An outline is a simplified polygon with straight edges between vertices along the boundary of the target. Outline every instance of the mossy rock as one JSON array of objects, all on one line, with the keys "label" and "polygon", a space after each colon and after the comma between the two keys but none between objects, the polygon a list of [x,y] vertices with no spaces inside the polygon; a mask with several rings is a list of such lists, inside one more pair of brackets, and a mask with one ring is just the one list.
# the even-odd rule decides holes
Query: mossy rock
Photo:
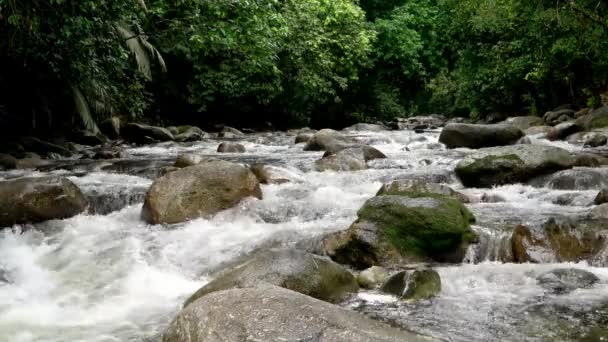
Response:
[{"label": "mossy rock", "polygon": [[426,182],[418,180],[398,180],[387,184],[384,184],[377,193],[378,196],[385,195],[396,195],[405,196],[413,198],[426,197],[449,197],[460,201],[464,203],[468,203],[469,199],[466,195],[462,194],[443,184]]},{"label": "mossy rock", "polygon": [[345,294],[356,292],[359,288],[355,277],[344,267],[328,259],[299,250],[277,249],[270,249],[256,254],[243,263],[220,274],[212,281],[200,289],[186,301],[185,306],[210,293],[235,288],[257,287],[266,284],[278,286],[322,300],[332,302],[342,298]]},{"label": "mossy rock", "polygon": [[387,293],[395,295],[404,300],[413,301],[424,299],[429,299],[438,295],[441,291],[441,279],[438,273],[431,269],[420,269],[416,270],[399,272],[388,279],[381,288],[381,291]]},{"label": "mossy rock", "polygon": [[490,187],[497,185],[525,182],[534,177],[574,167],[575,160],[569,152],[560,148],[542,145],[515,145],[509,146],[483,149],[467,156],[457,164],[455,171],[465,186],[472,187]]},{"label": "mossy rock", "polygon": [[604,106],[590,112],[590,113],[584,116],[579,118],[576,122],[583,127],[588,130],[600,128],[608,127],[608,106]]},{"label": "mossy rock", "polygon": [[330,235],[324,242],[325,252],[334,260],[340,263],[348,264],[358,269],[365,269],[374,265],[388,265],[420,261],[461,262],[468,245],[476,239],[476,235],[469,226],[476,219],[460,201],[446,197],[413,197],[390,195],[381,195],[368,200],[358,212],[359,218],[348,230]]}]

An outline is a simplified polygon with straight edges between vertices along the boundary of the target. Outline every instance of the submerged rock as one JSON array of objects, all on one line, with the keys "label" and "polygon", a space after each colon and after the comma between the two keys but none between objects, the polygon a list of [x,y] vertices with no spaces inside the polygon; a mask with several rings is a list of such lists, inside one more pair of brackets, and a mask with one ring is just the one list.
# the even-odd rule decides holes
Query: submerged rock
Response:
[{"label": "submerged rock", "polygon": [[210,293],[235,288],[259,287],[264,284],[270,284],[291,290],[322,300],[332,302],[338,300],[348,293],[357,292],[358,288],[357,282],[352,274],[347,270],[329,259],[298,250],[278,249],[270,249],[253,255],[250,259],[235,267],[223,272],[212,281],[200,289],[185,302],[185,306]]},{"label": "submerged rock", "polygon": [[599,281],[599,278],[594,274],[590,272],[573,268],[568,268],[566,269],[556,269],[539,276],[537,279],[539,285],[553,293],[558,294],[563,294],[571,292],[577,289],[585,288],[589,288]]},{"label": "submerged rock", "polygon": [[147,192],[142,212],[142,218],[149,223],[153,224],[166,223],[177,223],[201,217],[210,216],[222,210],[230,208],[237,204],[244,198],[250,196],[261,198],[262,194],[257,178],[249,169],[239,164],[218,160],[210,160],[205,162],[169,173],[157,179]]},{"label": "submerged rock", "polygon": [[571,168],[574,166],[575,160],[569,152],[560,148],[543,145],[515,145],[482,149],[467,156],[457,164],[455,171],[466,187],[489,187],[512,183],[526,182],[532,178],[553,172]]},{"label": "submerged rock", "polygon": [[608,172],[602,172],[602,169],[588,168],[575,168],[573,169],[560,171],[548,176],[539,177],[530,181],[529,184],[536,186],[542,186],[560,190],[585,190],[600,189],[603,187],[608,186]]},{"label": "submerged rock", "polygon": [[382,285],[381,290],[383,292],[395,295],[405,300],[412,300],[429,299],[438,295],[441,291],[441,279],[438,273],[431,269],[417,269],[419,270],[397,272],[399,273],[392,276]]},{"label": "submerged rock", "polygon": [[362,315],[296,292],[273,286],[260,288],[235,289],[211,293],[194,302],[181,311],[170,325],[163,337],[163,342],[194,342],[221,341],[229,342],[258,341],[355,342],[394,342],[398,341],[417,342],[430,340],[370,319]]},{"label": "submerged rock", "polygon": [[326,253],[336,262],[350,265],[358,269],[364,269],[374,265],[389,265],[405,261],[431,260],[461,262],[467,245],[477,237],[470,227],[470,222],[474,221],[474,217],[459,201],[445,197],[417,197],[382,195],[369,199],[358,212],[358,219],[348,230],[330,235],[324,242]]},{"label": "submerged rock", "polygon": [[594,204],[599,205],[603,204],[608,203],[608,188],[605,188],[601,190],[595,198],[594,200]]},{"label": "submerged rock", "polygon": [[89,203],[78,187],[67,178],[59,177],[41,177],[39,178],[25,178],[9,181],[0,181],[0,227],[9,226],[16,224],[36,223],[54,219],[62,219],[74,216],[84,211]]},{"label": "submerged rock", "polygon": [[325,171],[329,170],[338,171],[354,171],[367,169],[367,161],[375,159],[382,159],[387,157],[383,153],[372,147],[362,145],[360,146],[347,147],[336,152],[326,152],[322,159],[315,162],[315,169],[318,171]]},{"label": "submerged rock", "polygon": [[377,195],[404,195],[410,197],[427,197],[437,195],[456,199],[464,203],[468,203],[470,200],[467,196],[445,185],[417,180],[397,180],[383,185],[377,193]]},{"label": "submerged rock", "polygon": [[464,147],[477,149],[477,148],[501,146],[515,144],[524,134],[520,129],[511,125],[499,124],[488,125],[470,124],[449,124],[443,130],[439,138],[439,142],[443,143],[449,148],[453,148]]},{"label": "submerged rock", "polygon": [[245,147],[242,145],[238,143],[228,142],[222,142],[218,147],[217,152],[220,153],[245,153],[246,151]]}]

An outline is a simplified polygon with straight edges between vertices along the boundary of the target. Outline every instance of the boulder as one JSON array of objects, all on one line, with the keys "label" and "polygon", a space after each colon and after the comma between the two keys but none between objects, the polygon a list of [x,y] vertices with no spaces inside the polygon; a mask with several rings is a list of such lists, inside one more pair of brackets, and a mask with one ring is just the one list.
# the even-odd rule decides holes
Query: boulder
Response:
[{"label": "boulder", "polygon": [[608,186],[608,172],[603,171],[604,169],[581,167],[577,167],[569,170],[563,170],[547,176],[542,176],[531,180],[528,184],[539,187],[547,187],[559,190],[589,190],[600,189]]},{"label": "boulder", "polygon": [[268,284],[285,288],[294,291],[325,301],[333,302],[339,300],[349,293],[356,293],[359,288],[354,276],[346,269],[327,258],[311,254],[304,251],[291,249],[270,249],[254,254],[250,259],[235,267],[223,272],[212,281],[201,288],[186,301],[183,306],[187,306],[202,297],[213,292],[236,288],[258,287],[262,284]]},{"label": "boulder", "polygon": [[405,300],[412,301],[423,299],[429,299],[438,295],[441,291],[441,279],[438,273],[431,269],[418,269],[411,271],[402,271],[397,273],[392,276],[382,285],[381,290],[383,292],[395,295]]},{"label": "boulder", "polygon": [[553,141],[558,140],[564,140],[569,136],[578,132],[582,131],[583,128],[574,121],[570,121],[566,122],[563,122],[555,126],[548,131],[546,135],[546,138]]},{"label": "boulder", "polygon": [[555,294],[563,294],[571,292],[577,289],[582,289],[591,287],[600,280],[595,274],[584,270],[573,268],[567,268],[563,269],[556,269],[541,275],[537,278],[537,281],[540,286]]},{"label": "boulder", "polygon": [[465,186],[470,187],[490,187],[497,185],[525,182],[535,177],[574,167],[575,160],[569,152],[561,148],[543,145],[533,145],[516,145],[481,149],[467,156],[456,165],[455,172]]},{"label": "boulder", "polygon": [[608,139],[605,135],[598,133],[593,133],[586,136],[584,142],[584,146],[589,147],[597,147],[602,146],[607,144],[608,140]]},{"label": "boulder", "polygon": [[603,106],[599,108],[594,110],[592,110],[589,114],[579,117],[576,122],[587,130],[592,130],[592,129],[608,127],[608,106]]},{"label": "boulder", "polygon": [[10,170],[15,169],[17,166],[17,159],[11,155],[2,153],[0,153],[0,167],[1,169]]},{"label": "boulder", "polygon": [[518,128],[510,125],[500,124],[487,125],[465,124],[450,124],[445,127],[441,133],[438,141],[444,144],[449,148],[455,148],[464,147],[477,149],[478,148],[511,145],[516,143],[525,134]]},{"label": "boulder", "polygon": [[555,109],[557,110],[547,112],[543,117],[543,121],[550,126],[554,126],[563,122],[568,121],[574,118],[575,112],[574,110],[567,108],[565,109]]},{"label": "boulder", "polygon": [[474,218],[461,202],[447,197],[415,197],[388,195],[381,195],[368,200],[358,212],[358,219],[348,230],[329,235],[324,241],[325,251],[335,262],[350,265],[358,269],[365,269],[375,265],[391,265],[395,263],[433,260],[437,261],[461,262],[467,246],[476,239],[475,233],[471,230],[470,225]]},{"label": "boulder", "polygon": [[258,179],[261,184],[281,184],[289,182],[289,179],[278,177],[272,174],[268,168],[262,164],[257,163],[250,166],[251,170]]},{"label": "boulder", "polygon": [[150,143],[156,141],[172,141],[176,139],[174,137],[168,129],[161,127],[147,125],[136,123],[129,123],[121,129],[121,135],[125,140],[133,143],[144,144]]},{"label": "boulder", "polygon": [[367,168],[366,162],[375,159],[383,159],[387,157],[384,154],[378,150],[370,146],[362,145],[357,145],[355,146],[347,147],[336,152],[326,152],[321,160],[318,160],[315,164],[316,171],[324,171],[328,170],[339,171],[351,171],[362,170]]},{"label": "boulder", "polygon": [[69,150],[65,148],[60,146],[40,139],[35,137],[23,137],[20,142],[23,147],[28,151],[38,153],[42,155],[46,155],[50,153],[54,153],[58,154],[62,156],[68,156],[71,154]]},{"label": "boulder", "polygon": [[70,134],[70,140],[78,144],[88,146],[95,146],[102,145],[108,142],[109,138],[99,132],[95,133],[85,130],[77,130]]},{"label": "boulder", "polygon": [[545,125],[543,119],[537,116],[520,116],[514,117],[509,118],[502,123],[513,126],[523,131],[524,131],[532,127]]},{"label": "boulder", "polygon": [[83,212],[88,204],[85,197],[77,186],[65,177],[41,177],[39,178],[22,178],[15,180],[0,182],[0,227],[10,226],[15,224],[36,223],[48,220],[69,218]]},{"label": "boulder", "polygon": [[0,153],[7,154],[12,156],[16,158],[26,158],[25,154],[26,152],[24,148],[21,144],[15,142],[7,141],[3,141],[1,142],[0,143]]},{"label": "boulder", "polygon": [[420,342],[430,340],[368,318],[360,314],[302,294],[275,286],[266,286],[261,288],[235,289],[211,293],[194,302],[181,311],[170,325],[163,337],[162,342],[197,342],[220,341],[230,342],[253,341],[361,342],[393,342],[397,341]]},{"label": "boulder", "polygon": [[180,142],[188,142],[201,141],[208,137],[208,134],[197,127],[193,126],[181,126],[176,128],[178,133],[175,137],[175,141]]},{"label": "boulder", "polygon": [[222,142],[218,147],[217,152],[220,153],[245,153],[246,151],[245,147],[241,144],[232,142]]},{"label": "boulder", "polygon": [[442,184],[425,182],[420,180],[397,180],[390,183],[384,184],[377,193],[377,195],[402,195],[410,197],[428,197],[439,196],[453,198],[467,204],[470,200],[467,196],[454,190],[447,186]]},{"label": "boulder", "polygon": [[180,154],[176,159],[175,163],[173,165],[174,167],[179,168],[183,168],[196,165],[202,162],[203,160],[204,159],[200,156],[195,154]]},{"label": "boulder", "polygon": [[142,212],[142,218],[149,223],[153,224],[166,223],[170,224],[182,222],[200,217],[207,217],[213,215],[222,210],[230,208],[238,204],[245,197],[252,196],[261,199],[262,195],[258,180],[249,169],[239,164],[218,160],[210,160],[205,162],[169,173],[155,180],[146,195]]},{"label": "boulder", "polygon": [[370,131],[377,132],[387,130],[387,128],[382,125],[376,124],[358,123],[356,124],[343,129],[345,131]]},{"label": "boulder", "polygon": [[432,129],[436,129],[445,125],[447,120],[444,116],[433,114],[435,115],[423,116],[417,116],[405,118],[397,118],[395,122],[391,125],[396,129],[403,130],[407,129],[412,130],[418,129],[421,130]]},{"label": "boulder", "polygon": [[386,280],[387,276],[387,272],[384,268],[377,266],[373,266],[369,268],[360,272],[357,276],[357,281],[360,286],[364,288],[371,289],[375,288],[381,285]]},{"label": "boulder", "polygon": [[232,127],[226,126],[221,129],[221,130],[218,135],[219,138],[223,138],[230,139],[244,137],[245,135],[244,133],[237,129]]},{"label": "boulder", "polygon": [[594,203],[595,205],[599,205],[603,204],[608,203],[608,188],[605,188],[601,190],[596,197],[595,196]]},{"label": "boulder", "polygon": [[551,129],[553,127],[549,126],[534,126],[525,130],[524,133],[527,135],[531,135],[544,134],[548,133]]},{"label": "boulder", "polygon": [[320,151],[337,152],[347,147],[351,146],[355,144],[354,140],[353,140],[334,130],[330,129],[323,129],[313,135],[312,139],[305,145],[304,150],[307,151]]},{"label": "boulder", "polygon": [[307,143],[313,139],[314,135],[314,133],[307,132],[303,133],[298,133],[295,139],[295,144],[303,143]]}]

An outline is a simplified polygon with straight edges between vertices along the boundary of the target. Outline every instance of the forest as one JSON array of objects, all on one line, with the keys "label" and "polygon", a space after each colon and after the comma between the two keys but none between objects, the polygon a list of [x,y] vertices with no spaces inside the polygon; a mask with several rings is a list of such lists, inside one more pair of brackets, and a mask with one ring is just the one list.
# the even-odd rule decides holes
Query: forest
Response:
[{"label": "forest", "polygon": [[479,119],[496,112],[506,116],[539,115],[564,103],[586,108],[599,106],[608,82],[608,3],[600,0],[307,0],[87,0],[77,1],[55,0],[0,0],[0,121],[4,135],[54,131],[80,126],[95,132],[97,123],[113,115],[127,120],[169,125],[190,124],[208,128],[216,124],[230,124],[242,127],[342,127],[357,122],[387,121],[393,118],[433,113]]}]

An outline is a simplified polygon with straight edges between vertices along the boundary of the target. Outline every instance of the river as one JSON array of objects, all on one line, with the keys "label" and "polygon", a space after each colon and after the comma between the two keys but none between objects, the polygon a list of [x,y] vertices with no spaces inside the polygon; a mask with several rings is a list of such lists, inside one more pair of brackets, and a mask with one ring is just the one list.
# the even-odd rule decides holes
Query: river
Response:
[{"label": "river", "polygon": [[[0,341],[158,341],[186,298],[211,279],[210,274],[232,260],[258,248],[280,245],[290,246],[304,239],[347,228],[364,202],[375,194],[383,182],[402,178],[416,178],[445,183],[470,196],[499,195],[504,202],[468,204],[478,220],[474,229],[482,235],[481,243],[470,249],[464,264],[438,267],[444,285],[441,295],[433,300],[415,304],[402,303],[392,297],[365,290],[343,305],[397,325],[447,341],[559,341],[560,329],[606,324],[592,317],[599,307],[608,302],[608,269],[581,264],[502,264],[498,257],[510,232],[505,226],[518,223],[537,224],[554,215],[578,215],[588,210],[597,190],[555,190],[546,186],[512,185],[488,189],[464,189],[452,172],[456,163],[471,150],[448,150],[438,143],[439,132],[384,131],[347,133],[363,143],[370,144],[386,154],[388,159],[371,161],[369,170],[342,173],[313,171],[313,164],[324,152],[304,152],[301,145],[293,145],[294,136],[282,133],[248,135],[243,142],[248,152],[241,155],[217,155],[218,140],[188,144],[165,143],[134,148],[126,146],[123,162],[61,160],[42,171],[0,171],[0,179],[57,174],[68,176],[90,199],[92,212],[71,218],[0,231]],[[248,199],[208,220],[202,219],[169,226],[148,226],[139,217],[144,194],[161,165],[170,165],[178,153],[194,153],[247,163],[261,160],[274,172],[292,181],[278,185],[263,185],[264,200]],[[559,267],[575,267],[591,271],[601,280],[594,287],[559,296],[546,294],[536,281],[536,275]],[[554,204],[564,193],[575,198],[569,205]],[[560,142],[559,146],[574,150],[580,147]],[[550,144],[544,140],[533,139],[535,143]]]}]

